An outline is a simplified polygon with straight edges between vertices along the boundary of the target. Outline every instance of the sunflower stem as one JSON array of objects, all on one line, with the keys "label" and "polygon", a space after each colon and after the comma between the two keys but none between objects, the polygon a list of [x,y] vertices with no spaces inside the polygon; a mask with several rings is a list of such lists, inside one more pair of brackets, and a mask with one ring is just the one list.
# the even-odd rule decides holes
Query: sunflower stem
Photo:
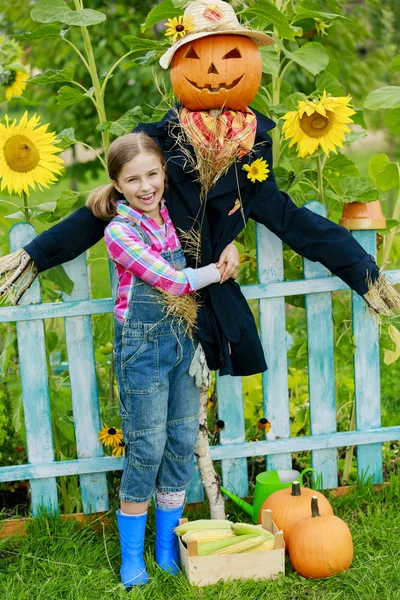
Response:
[{"label": "sunflower stem", "polygon": [[104,94],[108,82],[114,70],[118,67],[121,62],[131,54],[135,51],[131,50],[124,55],[114,63],[114,64],[110,69],[107,74],[102,85],[101,91],[103,95]]},{"label": "sunflower stem", "polygon": [[[94,55],[93,49],[87,27],[82,26],[81,31],[88,61],[89,71],[91,77],[94,90],[94,94],[96,99],[96,107],[100,123],[106,121],[106,114],[104,102],[104,94],[101,88]],[[104,155],[107,157],[108,150],[110,143],[109,133],[105,131],[101,131]],[[74,0],[74,3],[76,10],[82,10],[83,4],[78,0]]]},{"label": "sunflower stem", "polygon": [[[397,232],[397,227],[393,227],[387,235],[385,244],[382,256],[382,264],[384,268],[389,261],[390,254],[394,239]],[[399,183],[399,189],[395,207],[393,213],[392,218],[399,221],[400,215],[400,163],[396,163],[398,171]]]},{"label": "sunflower stem", "polygon": [[323,204],[325,203],[324,196],[323,166],[322,164],[321,157],[319,154],[316,158],[317,165],[318,187],[318,193],[319,201]]},{"label": "sunflower stem", "polygon": [[30,218],[28,200],[27,195],[25,191],[23,191],[23,198],[24,206],[23,210],[25,217],[25,219],[27,223],[30,223]]}]

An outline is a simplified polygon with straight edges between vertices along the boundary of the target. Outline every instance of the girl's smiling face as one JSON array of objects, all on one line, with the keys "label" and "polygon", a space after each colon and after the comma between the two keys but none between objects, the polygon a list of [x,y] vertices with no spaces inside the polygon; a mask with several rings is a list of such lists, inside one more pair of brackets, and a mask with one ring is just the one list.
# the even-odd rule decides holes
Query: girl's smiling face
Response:
[{"label": "girl's smiling face", "polygon": [[123,194],[125,198],[131,206],[157,221],[160,223],[160,204],[164,193],[165,179],[165,170],[159,158],[154,154],[142,152],[133,159],[125,163],[118,175],[117,181],[112,181],[116,189]]}]

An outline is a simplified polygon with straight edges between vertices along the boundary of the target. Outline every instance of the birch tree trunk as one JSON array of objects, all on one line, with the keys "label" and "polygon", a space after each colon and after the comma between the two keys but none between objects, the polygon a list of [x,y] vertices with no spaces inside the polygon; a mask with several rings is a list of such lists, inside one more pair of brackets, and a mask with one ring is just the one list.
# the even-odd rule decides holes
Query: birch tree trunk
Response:
[{"label": "birch tree trunk", "polygon": [[207,420],[208,388],[203,386],[200,393],[199,430],[195,449],[195,453],[202,482],[210,507],[211,519],[226,519],[225,513],[224,500],[220,489],[221,483],[219,475],[215,472],[210,452]]}]

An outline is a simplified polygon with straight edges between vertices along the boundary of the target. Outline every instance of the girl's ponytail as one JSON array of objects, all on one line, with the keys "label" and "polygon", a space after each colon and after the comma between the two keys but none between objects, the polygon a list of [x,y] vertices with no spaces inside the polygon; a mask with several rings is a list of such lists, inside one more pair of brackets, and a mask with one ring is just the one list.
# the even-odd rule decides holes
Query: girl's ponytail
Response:
[{"label": "girl's ponytail", "polygon": [[112,183],[96,188],[90,194],[86,203],[86,205],[96,217],[109,222],[116,214],[116,203],[120,196]]}]

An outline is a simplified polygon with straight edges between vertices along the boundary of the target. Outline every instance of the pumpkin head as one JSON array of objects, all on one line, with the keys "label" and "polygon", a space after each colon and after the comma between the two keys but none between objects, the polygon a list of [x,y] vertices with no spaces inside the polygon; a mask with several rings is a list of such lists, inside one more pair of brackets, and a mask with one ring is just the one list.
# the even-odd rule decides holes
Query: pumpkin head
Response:
[{"label": "pumpkin head", "polygon": [[300,521],[294,526],[291,533],[289,555],[293,567],[298,573],[307,578],[324,578],[349,568],[353,559],[353,545],[351,533],[346,523],[335,515],[328,515],[320,516],[318,508],[318,499],[314,496],[311,501],[311,516]]},{"label": "pumpkin head", "polygon": [[289,552],[290,544],[290,538],[292,530],[298,521],[310,516],[310,502],[312,496],[316,496],[318,500],[320,513],[324,515],[333,515],[333,510],[328,500],[320,493],[304,487],[301,488],[299,482],[294,481],[291,488],[286,488],[275,492],[269,496],[267,498],[262,505],[259,514],[258,522],[261,523],[262,509],[271,509],[277,528],[283,531],[286,548]]},{"label": "pumpkin head", "polygon": [[199,38],[180,47],[173,56],[170,74],[172,86],[176,95],[184,106],[190,110],[205,110],[225,107],[235,110],[242,110],[249,105],[258,92],[262,73],[262,62],[260,53],[256,45],[249,37],[233,34],[219,34]]}]

